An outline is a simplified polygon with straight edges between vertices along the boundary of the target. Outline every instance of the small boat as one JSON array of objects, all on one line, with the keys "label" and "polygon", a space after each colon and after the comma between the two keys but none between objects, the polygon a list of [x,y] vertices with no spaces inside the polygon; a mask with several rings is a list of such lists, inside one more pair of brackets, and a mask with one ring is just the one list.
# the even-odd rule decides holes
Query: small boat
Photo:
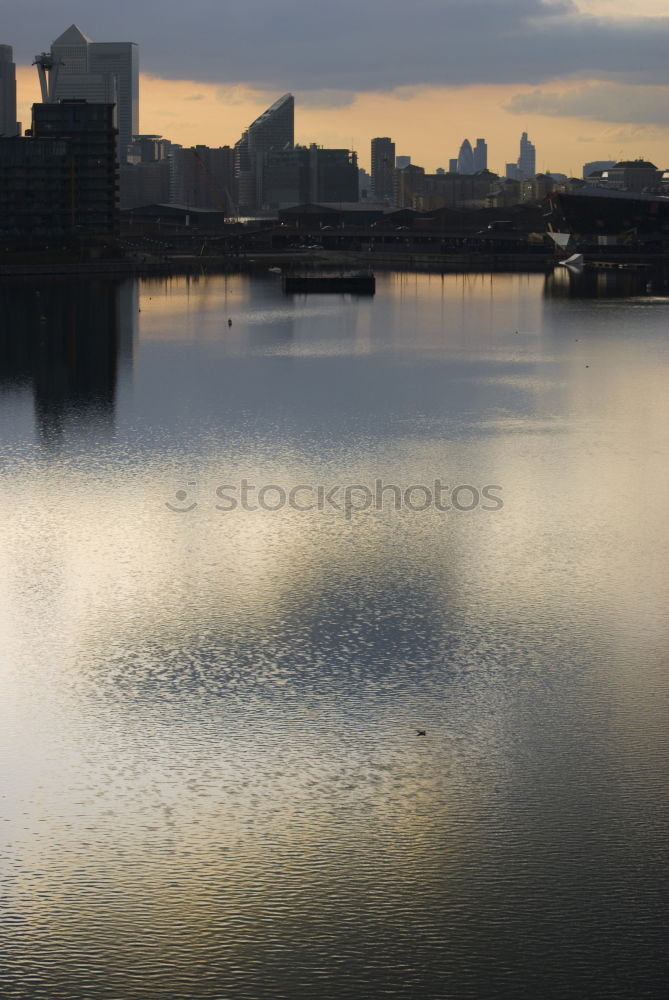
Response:
[{"label": "small boat", "polygon": [[316,271],[284,273],[283,290],[287,293],[314,292],[331,292],[365,294],[375,294],[375,277],[372,271],[341,271],[337,272]]}]

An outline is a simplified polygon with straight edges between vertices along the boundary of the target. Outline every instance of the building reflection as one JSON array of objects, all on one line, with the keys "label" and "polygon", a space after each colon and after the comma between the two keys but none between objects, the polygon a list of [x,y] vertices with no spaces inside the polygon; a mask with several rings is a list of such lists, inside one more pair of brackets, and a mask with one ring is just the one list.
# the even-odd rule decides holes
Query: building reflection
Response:
[{"label": "building reflection", "polygon": [[633,266],[611,265],[577,270],[566,267],[557,267],[545,277],[544,294],[545,298],[623,298],[639,295],[666,295],[669,288],[669,269],[662,265],[643,265]]},{"label": "building reflection", "polygon": [[138,299],[136,282],[104,278],[67,279],[3,281],[0,285],[0,394],[28,389],[32,391],[37,432],[41,442],[51,448],[59,447],[66,435],[106,440],[113,434],[116,402],[120,379],[131,375],[137,337]]}]

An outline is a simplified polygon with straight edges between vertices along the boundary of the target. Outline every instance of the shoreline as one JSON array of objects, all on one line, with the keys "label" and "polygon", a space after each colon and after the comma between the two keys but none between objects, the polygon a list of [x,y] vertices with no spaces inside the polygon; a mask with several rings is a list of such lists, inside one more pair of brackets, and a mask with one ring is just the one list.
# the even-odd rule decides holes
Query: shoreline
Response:
[{"label": "shoreline", "polygon": [[[309,270],[322,268],[359,269],[368,268],[381,271],[421,271],[434,273],[483,272],[527,272],[550,273],[558,262],[558,255],[543,253],[524,253],[412,254],[359,251],[304,251],[300,252],[265,252],[216,256],[172,255],[160,260],[92,261],[62,261],[47,263],[0,263],[0,278],[29,277],[107,276],[112,277],[135,276],[139,277],[258,272],[277,267],[290,271],[296,268]],[[612,265],[660,265],[669,261],[668,255],[622,254],[609,257]],[[607,255],[601,254],[597,258],[604,261]]]}]

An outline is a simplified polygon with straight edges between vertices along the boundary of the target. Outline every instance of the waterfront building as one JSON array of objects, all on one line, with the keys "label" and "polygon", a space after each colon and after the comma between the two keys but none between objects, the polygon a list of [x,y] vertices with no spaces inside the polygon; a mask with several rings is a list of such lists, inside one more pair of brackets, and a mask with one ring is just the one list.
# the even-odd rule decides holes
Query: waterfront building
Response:
[{"label": "waterfront building", "polygon": [[15,137],[0,137],[0,233],[16,237],[36,234],[63,234],[72,228],[73,207],[70,181],[69,150],[67,140],[50,138],[38,139]]},{"label": "waterfront building", "polygon": [[69,178],[67,198],[69,217],[68,228],[79,232],[108,237],[118,232],[118,164],[116,156],[117,130],[115,126],[114,106],[110,104],[89,103],[83,100],[63,100],[56,104],[33,104],[32,138],[24,140],[29,143],[37,139],[53,139],[66,141]]},{"label": "waterfront building", "polygon": [[13,61],[13,51],[11,46],[2,44],[0,48],[0,136],[10,137],[18,135],[20,130],[17,121],[16,76],[15,65]]},{"label": "waterfront building", "polygon": [[376,137],[371,140],[371,169],[373,196],[374,200],[380,203],[385,202],[389,204],[393,201],[393,178],[395,166],[395,143],[388,137]]}]

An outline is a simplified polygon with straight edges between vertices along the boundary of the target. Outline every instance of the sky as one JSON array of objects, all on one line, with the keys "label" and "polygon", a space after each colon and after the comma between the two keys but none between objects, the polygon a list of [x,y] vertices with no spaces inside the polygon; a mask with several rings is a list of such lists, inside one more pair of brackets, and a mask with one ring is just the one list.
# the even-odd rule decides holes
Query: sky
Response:
[{"label": "sky", "polygon": [[526,130],[537,148],[537,169],[577,174],[588,160],[645,157],[669,169],[669,6],[663,0],[527,0],[293,0],[188,0],[119,0],[113,5],[91,5],[89,0],[0,0],[1,42],[15,47],[20,120],[29,123],[31,102],[40,99],[36,71],[30,65],[35,54],[44,49],[73,22],[96,41],[136,41],[140,47],[140,131],[159,134],[181,144],[233,145],[244,127],[279,96],[290,90],[296,97],[296,141],[357,149],[361,165],[368,168],[371,137],[388,135],[396,141],[396,151],[429,170],[447,166],[463,139],[487,138],[490,168],[500,172],[518,157],[519,134]]}]

